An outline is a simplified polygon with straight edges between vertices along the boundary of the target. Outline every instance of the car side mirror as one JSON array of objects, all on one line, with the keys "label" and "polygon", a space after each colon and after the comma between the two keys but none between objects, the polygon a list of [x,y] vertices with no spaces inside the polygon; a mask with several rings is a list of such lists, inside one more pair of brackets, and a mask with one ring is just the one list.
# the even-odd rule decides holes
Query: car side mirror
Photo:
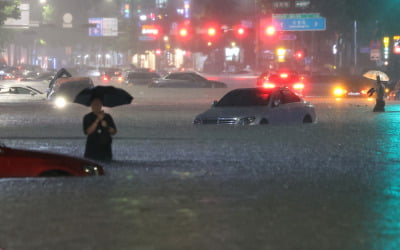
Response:
[{"label": "car side mirror", "polygon": [[34,92],[30,92],[31,96],[33,96],[37,94]]},{"label": "car side mirror", "polygon": [[212,106],[213,107],[217,106],[218,102],[217,100],[214,100]]},{"label": "car side mirror", "polygon": [[275,99],[273,102],[273,107],[278,107],[279,106],[281,102],[280,103],[280,99]]}]

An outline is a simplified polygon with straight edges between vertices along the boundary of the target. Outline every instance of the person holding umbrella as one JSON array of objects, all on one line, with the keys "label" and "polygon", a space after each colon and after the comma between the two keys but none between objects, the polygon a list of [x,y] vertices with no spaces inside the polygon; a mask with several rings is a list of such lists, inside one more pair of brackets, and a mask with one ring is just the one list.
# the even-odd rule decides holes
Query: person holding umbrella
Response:
[{"label": "person holding umbrella", "polygon": [[84,132],[87,136],[85,151],[84,156],[95,160],[106,161],[112,161],[112,136],[116,134],[117,130],[113,118],[102,110],[103,105],[101,97],[94,97],[91,102],[91,107],[92,111],[84,116],[83,121],[83,126]]},{"label": "person holding umbrella", "polygon": [[377,95],[376,100],[376,104],[373,110],[373,112],[384,112],[385,110],[385,100],[384,102],[385,87],[381,80],[380,81],[380,77],[378,74],[377,78],[377,82],[376,95]]},{"label": "person holding umbrella", "polygon": [[371,88],[368,92],[369,96],[372,96],[375,92],[376,94],[376,103],[373,109],[373,112],[385,112],[385,103],[384,99],[385,95],[385,86],[382,81],[389,81],[389,77],[384,72],[378,71],[369,71],[363,75],[364,77],[375,80],[376,78],[376,88]]},{"label": "person holding umbrella", "polygon": [[83,130],[87,137],[86,146],[84,156],[95,160],[106,161],[112,161],[112,138],[117,132],[117,130],[113,118],[102,110],[102,106],[109,107],[114,107],[122,105],[130,104],[133,98],[129,93],[122,89],[111,86],[97,86],[94,87],[83,89],[75,98],[73,102],[76,103],[91,107],[92,112],[85,115],[83,119]]}]

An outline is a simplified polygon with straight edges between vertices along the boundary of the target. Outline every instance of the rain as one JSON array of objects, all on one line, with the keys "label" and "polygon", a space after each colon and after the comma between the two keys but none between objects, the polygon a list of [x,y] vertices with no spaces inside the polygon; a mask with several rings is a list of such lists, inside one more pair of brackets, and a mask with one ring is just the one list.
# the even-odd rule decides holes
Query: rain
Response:
[{"label": "rain", "polygon": [[[400,102],[397,98],[398,64],[396,49],[397,24],[393,23],[391,12],[384,15],[390,8],[399,8],[390,3],[351,1],[156,1],[104,0],[64,1],[48,0],[44,1],[21,1],[20,15],[6,14],[21,21],[19,29],[5,19],[1,34],[0,127],[0,143],[10,148],[55,153],[83,160],[87,136],[83,129],[83,117],[91,111],[90,107],[74,102],[75,93],[62,108],[47,96],[51,89],[50,81],[60,68],[70,72],[61,81],[90,78],[94,86],[113,86],[124,90],[134,98],[130,103],[114,107],[104,107],[104,111],[113,117],[117,130],[112,142],[112,162],[95,161],[104,168],[105,176],[75,177],[0,177],[0,249],[312,249],[396,249],[400,246],[399,209],[400,200],[399,149]],[[229,91],[239,88],[262,88],[274,82],[267,76],[278,69],[286,70],[284,78],[296,71],[296,81],[278,88],[290,89],[301,81],[303,88],[300,97],[315,108],[316,120],[310,123],[230,125],[214,124],[193,124],[196,116],[211,108]],[[365,92],[375,86],[375,81],[362,76],[367,70],[378,70],[387,74],[384,112],[373,112],[376,97]],[[47,97],[43,100],[32,100],[33,93],[24,99],[4,99],[6,83],[33,87]],[[176,82],[171,73],[194,73],[204,78],[196,87],[169,86],[170,82]],[[273,19],[282,25],[271,35],[257,33],[253,25],[254,17],[267,27]],[[207,25],[216,25],[221,33],[215,38],[207,32]],[[152,77],[136,81],[130,72],[150,73]],[[246,30],[245,37],[237,37],[234,33],[238,26]],[[285,18],[304,22],[302,27],[286,23]],[[358,8],[362,2],[365,10],[373,20],[367,20]],[[187,29],[187,38],[178,32],[182,25]],[[307,26],[310,18],[316,21],[314,29]],[[1,160],[0,167],[5,168],[6,162]],[[374,41],[381,46],[376,52]],[[52,76],[38,79],[45,73]]]}]

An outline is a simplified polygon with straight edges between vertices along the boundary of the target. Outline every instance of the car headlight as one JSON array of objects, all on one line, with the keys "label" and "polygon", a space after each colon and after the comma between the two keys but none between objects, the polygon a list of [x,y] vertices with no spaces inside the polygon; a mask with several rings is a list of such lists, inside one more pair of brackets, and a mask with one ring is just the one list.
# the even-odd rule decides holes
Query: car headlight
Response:
[{"label": "car headlight", "polygon": [[254,122],[256,119],[256,118],[252,116],[253,117],[249,117],[241,118],[238,123],[240,125],[248,125],[254,123]]},{"label": "car headlight", "polygon": [[339,97],[341,97],[347,93],[347,90],[341,87],[335,87],[333,91],[334,96]]},{"label": "car headlight", "polygon": [[63,97],[57,97],[54,102],[56,106],[56,107],[60,108],[64,108],[66,106],[67,102],[65,98]]},{"label": "car headlight", "polygon": [[88,174],[89,175],[93,176],[100,175],[101,167],[100,167],[96,165],[87,165],[83,166],[83,168],[84,172]]}]

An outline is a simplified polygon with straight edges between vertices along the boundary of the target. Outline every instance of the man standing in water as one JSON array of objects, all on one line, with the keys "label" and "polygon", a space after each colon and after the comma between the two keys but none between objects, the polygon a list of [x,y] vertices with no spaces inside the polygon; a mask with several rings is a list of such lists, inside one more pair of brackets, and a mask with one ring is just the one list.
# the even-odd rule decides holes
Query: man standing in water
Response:
[{"label": "man standing in water", "polygon": [[84,132],[87,136],[85,152],[84,156],[95,160],[106,161],[112,161],[112,136],[116,134],[117,130],[112,117],[106,113],[102,109],[103,105],[101,97],[94,97],[91,102],[91,106],[92,112],[85,115],[83,119],[83,128]]}]

